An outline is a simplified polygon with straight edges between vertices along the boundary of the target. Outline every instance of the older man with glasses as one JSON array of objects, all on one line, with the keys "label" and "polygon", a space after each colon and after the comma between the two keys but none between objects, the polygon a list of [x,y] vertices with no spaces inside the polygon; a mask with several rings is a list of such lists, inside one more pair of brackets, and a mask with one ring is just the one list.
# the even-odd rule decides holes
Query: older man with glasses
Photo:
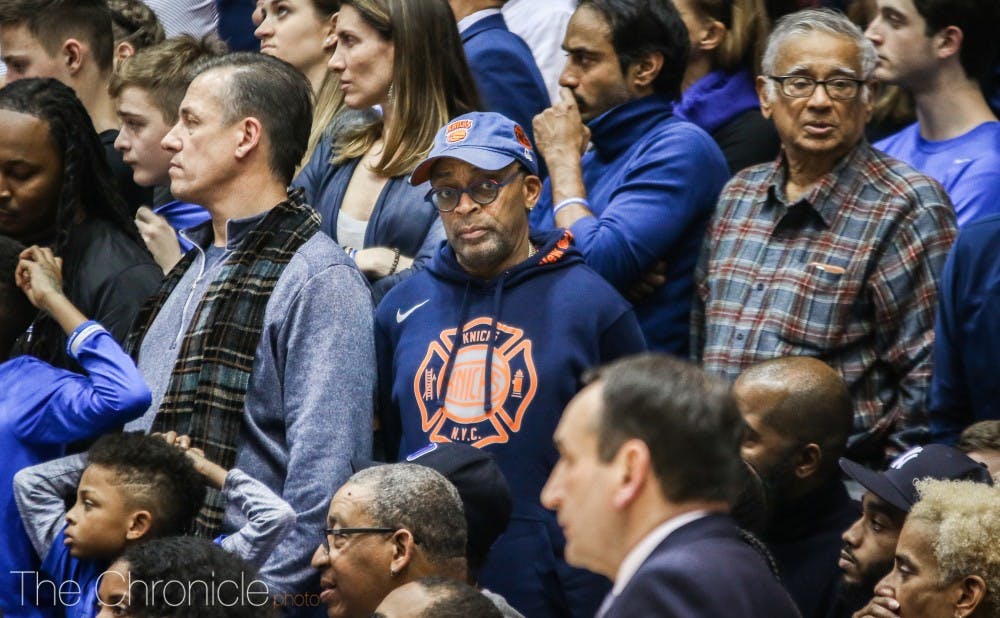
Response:
[{"label": "older man with glasses", "polygon": [[848,384],[854,407],[854,429],[847,448],[852,457],[873,462],[919,438],[926,425],[927,397],[938,276],[955,235],[955,211],[940,185],[910,167],[871,148],[864,139],[864,126],[872,111],[872,75],[876,62],[875,50],[860,30],[840,14],[826,10],[799,11],[780,20],[768,41],[757,86],[763,113],[774,121],[783,145],[783,154],[776,162],[745,169],[724,188],[697,270],[692,350],[706,370],[734,381],[745,368],[766,359],[785,356],[816,356],[837,370]]},{"label": "older man with glasses", "polygon": [[320,571],[321,601],[326,607],[329,618],[368,618],[387,594],[398,587],[421,578],[436,575],[464,582],[466,569],[465,555],[467,527],[457,489],[441,474],[427,467],[413,464],[375,466],[355,473],[334,495],[330,503],[321,543],[313,555],[312,566]]},{"label": "older man with glasses", "polygon": [[479,583],[503,596],[526,616],[592,615],[609,585],[606,579],[567,566],[562,557],[563,539],[553,514],[539,505],[539,493],[558,456],[550,440],[565,405],[578,390],[583,370],[646,348],[633,308],[602,278],[585,266],[567,230],[529,236],[528,210],[535,205],[541,189],[535,151],[522,128],[499,113],[472,113],[454,119],[439,131],[429,158],[413,171],[412,184],[430,181],[429,199],[439,211],[448,238],[423,271],[395,287],[380,304],[376,317],[376,346],[380,373],[379,406],[388,455],[410,453],[432,442],[462,442],[492,452],[511,489],[514,510],[508,531],[493,547],[479,575]]}]

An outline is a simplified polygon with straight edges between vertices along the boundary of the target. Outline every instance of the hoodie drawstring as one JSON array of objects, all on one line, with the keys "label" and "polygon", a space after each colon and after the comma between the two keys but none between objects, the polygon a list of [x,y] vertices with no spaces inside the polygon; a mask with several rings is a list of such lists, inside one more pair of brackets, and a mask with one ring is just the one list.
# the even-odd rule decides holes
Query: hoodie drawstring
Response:
[{"label": "hoodie drawstring", "polygon": [[466,321],[467,321],[469,308],[469,292],[471,285],[471,281],[468,281],[465,286],[460,313],[460,317],[452,347],[443,367],[443,371],[439,380],[439,394],[436,404],[437,409],[441,409],[445,408],[445,403],[450,382],[450,378],[454,364],[461,344]]},{"label": "hoodie drawstring", "polygon": [[485,387],[484,412],[488,414],[492,412],[492,363],[494,350],[496,327],[501,307],[503,291],[506,277],[506,273],[503,273],[497,283],[496,290],[494,296],[494,304],[490,326],[488,333],[486,357],[485,358]]},{"label": "hoodie drawstring", "polygon": [[[485,387],[483,409],[486,414],[492,413],[492,365],[495,345],[496,329],[502,304],[504,285],[506,277],[506,273],[500,277],[497,283],[494,295],[494,305],[487,338],[487,346],[484,371]],[[443,367],[440,381],[439,393],[436,403],[437,410],[444,408],[450,383],[450,379],[457,356],[462,343],[470,306],[469,297],[471,282],[467,282],[463,296],[459,320],[453,345]]]}]

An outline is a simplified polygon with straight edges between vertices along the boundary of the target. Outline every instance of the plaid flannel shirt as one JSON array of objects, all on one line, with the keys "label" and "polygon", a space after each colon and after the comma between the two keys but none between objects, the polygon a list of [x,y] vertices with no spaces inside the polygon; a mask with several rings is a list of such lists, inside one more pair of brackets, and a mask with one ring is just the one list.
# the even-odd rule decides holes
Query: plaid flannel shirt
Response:
[{"label": "plaid flannel shirt", "polygon": [[818,357],[837,369],[847,382],[854,402],[855,420],[852,452],[862,457],[876,457],[890,432],[925,427],[939,274],[955,235],[955,215],[949,198],[937,182],[862,142],[794,204],[788,204],[784,191],[787,170],[783,158],[742,171],[723,189],[696,272],[696,297],[692,320],[692,352],[708,371],[734,381],[747,366],[770,358],[799,355]]}]

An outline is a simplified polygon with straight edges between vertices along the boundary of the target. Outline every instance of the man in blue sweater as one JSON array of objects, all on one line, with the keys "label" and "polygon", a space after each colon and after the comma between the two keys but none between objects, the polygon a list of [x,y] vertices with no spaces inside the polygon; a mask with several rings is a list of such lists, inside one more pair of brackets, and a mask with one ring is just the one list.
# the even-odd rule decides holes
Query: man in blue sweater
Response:
[{"label": "man in blue sweater", "polygon": [[[729,176],[727,164],[715,141],[699,127],[673,117],[670,101],[678,99],[689,52],[688,34],[674,4],[657,0],[583,0],[572,17],[563,45],[569,57],[560,80],[562,100],[535,118],[535,140],[549,168],[550,175],[530,222],[534,230],[570,229],[587,264],[632,300],[649,348],[683,356],[687,354],[694,267],[708,221],[722,187]],[[639,291],[644,273],[662,273],[665,283],[643,293]],[[590,140],[594,148],[583,155]]]},{"label": "man in blue sweater", "polygon": [[504,596],[519,612],[532,617],[593,615],[609,585],[605,579],[568,566],[562,558],[564,541],[553,513],[539,504],[540,491],[558,456],[550,440],[565,405],[579,389],[584,370],[646,348],[638,322],[629,304],[583,262],[568,231],[529,235],[528,210],[536,203],[541,189],[535,152],[522,127],[496,113],[472,113],[456,118],[439,131],[429,158],[414,170],[411,183],[431,182],[430,200],[440,212],[448,240],[421,272],[395,287],[380,304],[376,316],[376,349],[379,366],[379,407],[389,455],[410,453],[431,442],[461,442],[490,450],[509,483],[514,509],[508,530],[493,547],[479,573],[479,584]]}]

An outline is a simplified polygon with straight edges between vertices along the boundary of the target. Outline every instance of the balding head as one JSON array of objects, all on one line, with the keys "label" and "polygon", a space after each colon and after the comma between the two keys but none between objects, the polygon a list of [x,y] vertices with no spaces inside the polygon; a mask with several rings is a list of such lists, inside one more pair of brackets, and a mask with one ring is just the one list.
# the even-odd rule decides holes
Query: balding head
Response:
[{"label": "balding head", "polygon": [[820,484],[836,473],[838,459],[842,454],[852,427],[853,416],[851,399],[846,384],[838,373],[822,361],[809,357],[785,357],[762,362],[749,368],[740,375],[733,388],[742,415],[748,426],[747,435],[743,445],[743,456],[758,469],[766,480],[783,486],[776,489],[799,493],[807,488]]}]

